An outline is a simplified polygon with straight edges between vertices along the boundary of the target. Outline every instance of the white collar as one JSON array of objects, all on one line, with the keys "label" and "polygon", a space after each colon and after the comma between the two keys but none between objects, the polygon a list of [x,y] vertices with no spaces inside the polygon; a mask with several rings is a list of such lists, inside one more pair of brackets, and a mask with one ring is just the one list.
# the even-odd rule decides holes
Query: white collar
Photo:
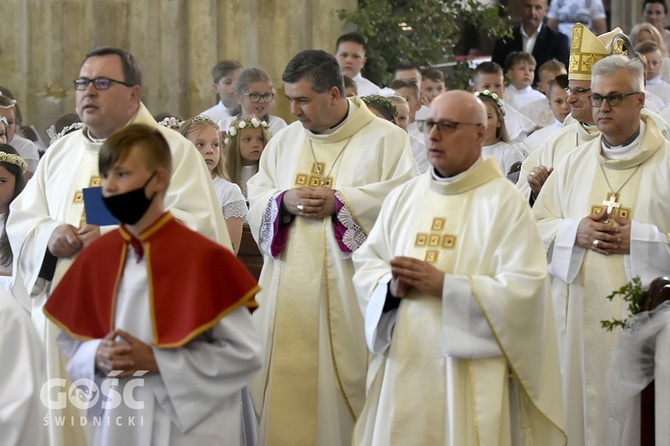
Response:
[{"label": "white collar", "polygon": [[481,155],[476,162],[465,171],[451,177],[443,177],[439,175],[434,167],[431,168],[431,172],[432,178],[436,181],[449,184],[457,180],[469,172],[469,171],[482,162],[484,158]]},{"label": "white collar", "polygon": [[604,138],[601,141],[601,145],[604,158],[615,160],[623,159],[628,157],[639,151],[645,134],[646,126],[644,122],[640,119],[640,133],[632,142],[625,146],[621,145],[608,147],[605,145]]}]

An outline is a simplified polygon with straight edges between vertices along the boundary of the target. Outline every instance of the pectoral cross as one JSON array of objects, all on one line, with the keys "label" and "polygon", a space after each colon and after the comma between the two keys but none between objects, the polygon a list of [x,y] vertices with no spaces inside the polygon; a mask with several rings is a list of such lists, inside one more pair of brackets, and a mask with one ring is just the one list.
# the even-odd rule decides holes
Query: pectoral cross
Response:
[{"label": "pectoral cross", "polygon": [[602,206],[606,207],[607,217],[604,222],[608,223],[610,217],[614,209],[619,209],[622,205],[618,202],[619,194],[613,193],[608,193],[607,199],[602,202]]}]

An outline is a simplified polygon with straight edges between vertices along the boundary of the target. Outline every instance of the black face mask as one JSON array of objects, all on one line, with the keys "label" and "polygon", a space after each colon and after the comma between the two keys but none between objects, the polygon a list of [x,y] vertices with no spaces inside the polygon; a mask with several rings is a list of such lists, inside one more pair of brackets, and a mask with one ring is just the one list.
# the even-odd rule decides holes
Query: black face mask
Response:
[{"label": "black face mask", "polygon": [[103,202],[112,215],[117,218],[120,222],[130,225],[136,224],[146,212],[150,205],[156,194],[154,194],[151,198],[147,198],[145,194],[145,188],[154,176],[156,172],[154,172],[148,179],[142,187],[121,194],[105,197],[103,194]]}]

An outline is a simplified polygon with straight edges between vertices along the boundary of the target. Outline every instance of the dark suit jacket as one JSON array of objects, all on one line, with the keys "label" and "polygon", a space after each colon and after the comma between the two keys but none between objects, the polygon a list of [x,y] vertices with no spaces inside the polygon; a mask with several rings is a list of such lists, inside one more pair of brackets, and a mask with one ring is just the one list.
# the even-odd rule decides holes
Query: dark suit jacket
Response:
[{"label": "dark suit jacket", "polygon": [[[537,38],[534,49],[532,53],[537,63],[534,83],[537,83],[539,77],[537,68],[550,59],[554,58],[564,63],[567,70],[568,66],[570,50],[568,38],[564,35],[551,29],[544,23]],[[523,41],[519,25],[513,29],[513,36],[510,38],[498,39],[495,43],[491,61],[498,63],[506,71],[505,59],[508,54],[514,51],[523,51]]]}]

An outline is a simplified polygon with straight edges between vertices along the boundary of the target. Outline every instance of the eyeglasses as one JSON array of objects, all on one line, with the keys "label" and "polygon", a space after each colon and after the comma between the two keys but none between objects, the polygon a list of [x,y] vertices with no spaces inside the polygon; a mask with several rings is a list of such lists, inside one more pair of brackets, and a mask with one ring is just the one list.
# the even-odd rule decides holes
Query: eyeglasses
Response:
[{"label": "eyeglasses", "polygon": [[257,93],[244,93],[244,95],[249,97],[250,101],[253,103],[260,103],[261,101],[267,103],[271,102],[275,96],[274,93],[259,94]]},{"label": "eyeglasses", "polygon": [[575,88],[571,88],[569,87],[565,89],[565,90],[568,95],[571,95],[580,96],[587,92],[591,90],[590,88],[585,89],[577,87]]},{"label": "eyeglasses", "polygon": [[109,89],[112,83],[117,83],[129,87],[134,86],[128,83],[104,77],[97,77],[92,79],[85,77],[81,77],[73,80],[75,90],[82,91],[86,90],[89,84],[93,83],[94,88],[97,90],[105,90]]},{"label": "eyeglasses", "polygon": [[425,121],[424,132],[430,133],[435,126],[437,125],[439,131],[443,131],[447,133],[455,131],[459,125],[472,126],[480,126],[484,124],[479,123],[459,122],[443,120],[441,121],[436,121],[428,120]]},{"label": "eyeglasses", "polygon": [[633,95],[639,94],[642,92],[634,92],[626,94],[612,94],[604,96],[598,94],[594,94],[588,97],[590,102],[593,107],[601,107],[605,99],[610,106],[611,107],[617,107],[621,105],[624,98]]}]

